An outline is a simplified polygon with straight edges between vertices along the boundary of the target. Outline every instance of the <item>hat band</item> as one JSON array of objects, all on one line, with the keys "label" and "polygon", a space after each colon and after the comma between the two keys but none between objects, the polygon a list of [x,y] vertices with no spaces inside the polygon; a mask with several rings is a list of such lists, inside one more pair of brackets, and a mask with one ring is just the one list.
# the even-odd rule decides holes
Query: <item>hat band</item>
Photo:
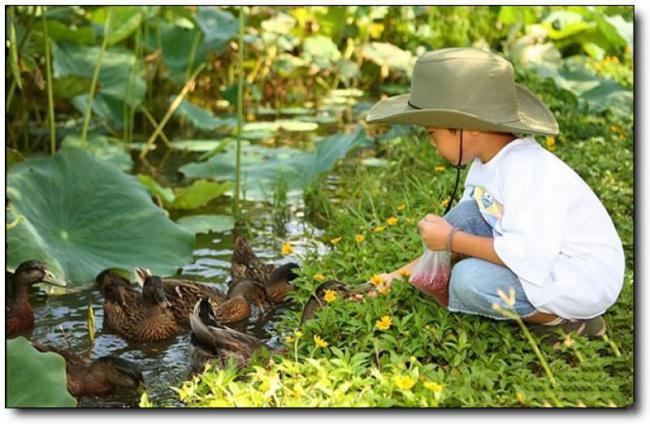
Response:
[{"label": "hat band", "polygon": [[417,106],[416,106],[409,101],[411,100],[407,100],[408,105],[413,108],[416,109],[420,110],[423,108],[421,108]]},{"label": "hat band", "polygon": [[[510,124],[512,123],[521,122],[521,117],[518,119],[507,121],[495,121],[495,123],[502,124]],[[410,98],[407,102],[408,106],[417,110],[425,110],[422,108],[417,106],[410,102]],[[529,118],[527,119],[531,120],[533,119]],[[540,121],[535,121],[538,122]]]}]

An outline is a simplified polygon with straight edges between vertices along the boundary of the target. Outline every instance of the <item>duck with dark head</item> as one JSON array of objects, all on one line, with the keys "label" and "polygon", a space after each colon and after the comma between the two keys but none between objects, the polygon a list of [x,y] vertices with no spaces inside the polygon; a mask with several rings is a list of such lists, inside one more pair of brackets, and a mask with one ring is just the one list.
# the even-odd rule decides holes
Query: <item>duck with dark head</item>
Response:
[{"label": "duck with dark head", "polygon": [[65,286],[66,283],[56,278],[53,273],[48,270],[42,262],[34,260],[30,260],[22,263],[16,270],[14,274],[12,283],[14,296],[11,302],[6,315],[6,334],[11,335],[21,332],[32,330],[35,324],[34,313],[29,300],[29,295],[30,289],[34,284],[41,283],[45,283],[57,286]]},{"label": "duck with dark head", "polygon": [[161,279],[157,276],[148,276],[144,282],[141,294],[134,290],[125,279],[104,275],[101,282],[105,298],[103,306],[104,312],[104,320],[106,328],[117,333],[127,339],[144,342],[160,341],[175,336],[179,331],[179,327],[170,308],[171,304],[166,298]]},{"label": "duck with dark head", "polygon": [[65,359],[66,365],[67,389],[74,397],[78,399],[84,396],[94,396],[107,394],[119,389],[137,389],[143,382],[143,376],[139,367],[136,363],[117,357],[105,356],[92,361],[67,350],[45,345],[37,342],[32,342],[33,347],[42,352],[53,352],[61,355]]}]

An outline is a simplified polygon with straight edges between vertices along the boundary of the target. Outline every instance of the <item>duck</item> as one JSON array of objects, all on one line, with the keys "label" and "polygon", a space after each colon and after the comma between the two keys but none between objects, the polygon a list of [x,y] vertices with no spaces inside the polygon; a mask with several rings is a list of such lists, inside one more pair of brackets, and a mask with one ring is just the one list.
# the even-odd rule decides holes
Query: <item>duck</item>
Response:
[{"label": "duck", "polygon": [[55,352],[64,358],[66,365],[67,388],[71,395],[78,399],[85,396],[95,396],[108,394],[120,388],[129,389],[136,389],[144,382],[142,371],[136,363],[115,356],[104,356],[92,361],[70,351],[32,341],[32,345],[41,352]]},{"label": "duck", "polygon": [[149,342],[165,340],[176,335],[180,330],[171,310],[171,305],[165,294],[161,278],[157,276],[148,276],[144,282],[141,293],[133,289],[128,281],[114,273],[108,273],[103,276],[102,285],[104,293],[104,327],[127,339],[140,342]]},{"label": "duck", "polygon": [[315,317],[316,313],[327,305],[327,303],[324,299],[327,290],[331,290],[341,295],[341,297],[348,299],[357,300],[359,296],[363,293],[371,291],[374,287],[369,283],[365,283],[354,286],[349,286],[342,282],[337,280],[329,280],[320,284],[314,291],[309,298],[302,311],[300,322],[301,326],[305,322]]},{"label": "duck", "polygon": [[290,282],[298,276],[295,271],[299,268],[298,264],[293,262],[287,263],[277,267],[271,264],[266,264],[261,261],[253,251],[248,242],[245,238],[240,236],[235,241],[231,266],[231,284],[236,284],[240,281],[245,280],[250,280],[260,282],[264,288],[266,301],[272,305],[280,304],[285,298],[294,288]]},{"label": "duck", "polygon": [[50,271],[46,267],[42,262],[35,260],[29,260],[20,264],[14,273],[12,282],[14,297],[6,313],[6,334],[11,335],[22,332],[32,330],[35,325],[35,321],[33,309],[29,300],[29,294],[31,286],[38,283],[45,283],[57,286],[65,287],[66,283],[59,279]]},{"label": "duck", "polygon": [[[232,295],[226,296],[218,290],[205,284],[186,279],[162,278],[161,280],[166,297],[171,306],[171,310],[178,324],[185,327],[189,327],[189,317],[193,310],[195,304],[204,297],[209,298],[215,310],[215,314],[220,323],[225,324],[238,323],[247,319],[251,314],[251,308],[248,300],[245,296],[234,293]],[[138,283],[142,284],[151,273],[147,268],[137,267],[136,274]]]},{"label": "duck", "polygon": [[202,372],[208,362],[224,368],[229,360],[233,360],[238,370],[245,367],[249,364],[254,353],[267,346],[262,340],[232,328],[219,324],[211,304],[208,298],[203,298],[196,304],[190,317],[191,335],[190,358],[192,369],[196,372]]}]

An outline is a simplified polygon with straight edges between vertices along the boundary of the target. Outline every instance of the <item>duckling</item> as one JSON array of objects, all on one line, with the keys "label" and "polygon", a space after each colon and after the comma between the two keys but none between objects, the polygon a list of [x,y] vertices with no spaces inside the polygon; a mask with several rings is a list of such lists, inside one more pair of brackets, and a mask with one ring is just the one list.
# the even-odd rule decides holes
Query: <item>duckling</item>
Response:
[{"label": "duckling", "polygon": [[172,337],[178,333],[179,327],[170,308],[170,304],[166,297],[160,277],[156,276],[148,276],[144,283],[141,294],[134,290],[123,278],[105,278],[104,292],[105,298],[103,307],[104,311],[104,320],[106,328],[115,332],[127,339],[143,342],[159,341]]},{"label": "duckling", "polygon": [[357,299],[357,296],[365,292],[372,290],[373,286],[369,283],[360,284],[351,287],[337,280],[328,280],[319,285],[314,291],[305,305],[303,309],[300,322],[301,324],[313,318],[317,312],[327,305],[327,303],[324,299],[327,290],[331,290],[337,292],[344,298]]},{"label": "duckling", "polygon": [[36,342],[32,342],[33,347],[42,352],[54,352],[64,357],[66,364],[67,389],[74,397],[78,399],[84,396],[93,396],[111,393],[118,388],[135,389],[143,383],[143,375],[138,365],[133,362],[121,358],[110,356],[105,356],[91,361],[75,353]]},{"label": "duckling", "polygon": [[218,365],[225,366],[229,358],[233,358],[238,368],[242,368],[248,365],[253,354],[264,346],[263,342],[257,338],[219,324],[208,298],[204,298],[196,304],[190,317],[191,335],[190,359],[193,370],[197,372],[202,371],[207,362],[216,360]]},{"label": "duckling", "polygon": [[[162,278],[161,280],[166,297],[171,305],[171,310],[178,324],[184,326],[189,326],[189,317],[193,310],[195,304],[201,299],[205,297],[209,298],[215,310],[215,314],[220,323],[227,324],[239,322],[244,320],[250,316],[251,312],[250,305],[244,296],[240,296],[235,293],[231,296],[226,296],[216,289],[204,284],[189,280],[170,278]],[[148,269],[138,267],[136,273],[138,283],[142,284],[151,273]]]},{"label": "duckling", "polygon": [[35,260],[31,260],[22,263],[16,270],[13,276],[13,286],[14,298],[6,313],[6,334],[11,335],[16,333],[33,329],[35,324],[34,313],[29,300],[29,291],[31,286],[40,282],[51,284],[57,286],[66,286],[65,282],[57,279],[52,272],[47,269],[43,263]]},{"label": "duckling", "polygon": [[287,293],[294,289],[290,282],[297,277],[295,270],[300,266],[295,263],[288,263],[279,267],[269,264],[263,264],[255,254],[245,238],[239,236],[235,242],[231,267],[231,274],[233,283],[242,280],[252,280],[261,283],[265,288],[266,300],[273,305],[282,302]]}]

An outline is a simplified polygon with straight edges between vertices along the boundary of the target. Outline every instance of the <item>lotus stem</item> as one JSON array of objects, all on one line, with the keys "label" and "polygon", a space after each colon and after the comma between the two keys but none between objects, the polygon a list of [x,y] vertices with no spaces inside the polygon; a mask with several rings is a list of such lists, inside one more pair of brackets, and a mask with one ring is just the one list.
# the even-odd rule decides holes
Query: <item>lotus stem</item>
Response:
[{"label": "lotus stem", "polygon": [[81,137],[81,147],[84,148],[86,143],[87,133],[91,115],[93,102],[100,71],[104,53],[107,48],[110,28],[112,22],[113,10],[109,7],[104,27],[104,38],[99,52],[92,79],[86,107]]},{"label": "lotus stem", "polygon": [[239,20],[238,55],[238,67],[239,71],[238,80],[237,105],[237,126],[235,178],[235,190],[233,198],[233,213],[236,220],[239,216],[239,205],[241,186],[241,136],[243,124],[243,101],[244,71],[243,67],[244,55],[244,39],[245,13],[244,6],[240,7]]},{"label": "lotus stem", "polygon": [[54,114],[53,89],[52,84],[51,56],[47,22],[45,18],[45,7],[43,7],[42,19],[43,23],[44,33],[46,72],[47,84],[48,106],[48,123],[50,131],[50,154],[56,154],[56,132]]},{"label": "lotus stem", "polygon": [[[155,128],[159,125],[158,123],[149,112],[143,105],[140,105],[139,108],[141,112],[142,112],[149,123]],[[167,136],[165,135],[164,131],[161,130],[160,135],[161,138],[166,145],[171,148],[171,143]]]},{"label": "lotus stem", "polygon": [[164,116],[148,140],[145,147],[140,154],[140,159],[144,159],[154,143],[156,139],[161,133],[166,124],[174,112],[180,105],[187,94],[194,85],[195,79],[205,66],[205,63],[199,66],[194,72],[191,77],[186,83],[180,92],[170,105]]}]

